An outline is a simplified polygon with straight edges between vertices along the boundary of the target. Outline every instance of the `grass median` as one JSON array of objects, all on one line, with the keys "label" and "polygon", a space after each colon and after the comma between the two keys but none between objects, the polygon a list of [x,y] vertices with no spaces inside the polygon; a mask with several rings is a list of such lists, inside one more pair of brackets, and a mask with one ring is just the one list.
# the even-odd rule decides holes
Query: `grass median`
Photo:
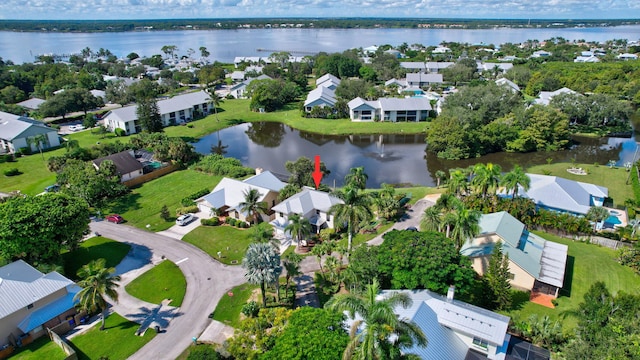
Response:
[{"label": "grass median", "polygon": [[170,261],[165,260],[144,273],[124,287],[128,293],[133,296],[144,301],[155,304],[159,304],[165,299],[171,299],[170,306],[180,307],[186,291],[186,280],[182,272],[177,265]]},{"label": "grass median", "polygon": [[[227,225],[220,226],[202,226],[198,227],[184,236],[182,240],[192,244],[204,251],[213,258],[227,265],[240,265],[248,247],[251,242],[249,229],[240,229]],[[222,254],[218,258],[218,252]]]}]

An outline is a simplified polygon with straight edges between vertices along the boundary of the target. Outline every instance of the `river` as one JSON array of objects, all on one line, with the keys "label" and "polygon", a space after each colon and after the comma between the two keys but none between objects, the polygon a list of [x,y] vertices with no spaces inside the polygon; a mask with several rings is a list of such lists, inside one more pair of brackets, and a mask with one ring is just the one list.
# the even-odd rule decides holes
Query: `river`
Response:
[{"label": "river", "polygon": [[382,183],[395,184],[416,184],[434,186],[436,181],[434,175],[439,169],[448,172],[449,168],[466,167],[479,162],[500,164],[506,172],[517,164],[525,167],[533,165],[546,164],[549,158],[553,162],[570,162],[574,159],[579,163],[606,165],[610,160],[614,160],[618,166],[633,160],[636,150],[636,140],[627,138],[595,138],[575,137],[576,145],[569,150],[554,152],[540,152],[524,154],[514,153],[495,153],[478,158],[454,161],[439,159],[432,153],[425,153],[426,144],[423,135],[358,135],[344,136],[320,135],[297,130],[280,123],[266,122],[239,125],[216,132],[202,138],[194,145],[197,151],[204,154],[210,153],[213,147],[222,148],[226,156],[240,159],[244,165],[286,174],[284,165],[286,161],[293,161],[302,155],[312,159],[318,154],[331,172],[322,182],[331,185],[341,185],[344,177],[352,167],[364,166],[369,177],[367,187],[379,187]]},{"label": "river", "polygon": [[258,52],[258,48],[288,51],[325,52],[340,52],[346,49],[385,44],[396,46],[404,42],[411,44],[436,45],[443,41],[469,43],[484,43],[497,45],[508,42],[517,43],[532,39],[543,40],[555,37],[561,37],[570,40],[604,41],[614,39],[640,40],[640,26],[616,26],[618,27],[517,29],[508,28],[468,30],[458,29],[392,29],[388,28],[368,29],[258,29],[212,30],[148,31],[102,33],[15,32],[0,31],[0,57],[17,63],[32,62],[35,55],[52,53],[59,54],[77,53],[87,47],[95,51],[101,48],[107,49],[120,58],[134,51],[142,57],[160,53],[163,45],[177,45],[179,54],[184,55],[189,48],[195,49],[197,55],[199,47],[204,46],[212,53],[209,59],[229,63],[237,56],[269,56],[269,52]]}]

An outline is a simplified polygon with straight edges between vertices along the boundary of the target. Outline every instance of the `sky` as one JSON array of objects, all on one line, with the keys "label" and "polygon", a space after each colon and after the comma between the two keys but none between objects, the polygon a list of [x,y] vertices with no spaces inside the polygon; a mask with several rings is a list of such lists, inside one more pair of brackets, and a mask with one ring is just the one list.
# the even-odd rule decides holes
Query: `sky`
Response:
[{"label": "sky", "polygon": [[342,1],[334,0],[0,0],[0,19],[64,20],[69,19],[159,19],[182,18],[241,18],[264,17],[383,17],[465,18],[578,19],[597,19],[640,18],[640,0],[346,0]]}]

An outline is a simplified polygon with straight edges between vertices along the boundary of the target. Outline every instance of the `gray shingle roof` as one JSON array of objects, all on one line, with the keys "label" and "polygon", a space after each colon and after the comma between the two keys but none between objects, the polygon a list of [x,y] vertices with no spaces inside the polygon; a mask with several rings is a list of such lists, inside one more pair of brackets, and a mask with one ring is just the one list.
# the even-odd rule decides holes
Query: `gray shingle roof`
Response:
[{"label": "gray shingle roof", "polygon": [[320,86],[315,89],[309,92],[305,101],[304,106],[308,106],[308,105],[313,103],[319,101],[329,106],[334,106],[337,101],[335,96],[335,92],[329,88],[324,86]]},{"label": "gray shingle roof", "polygon": [[443,83],[443,75],[435,73],[406,73],[406,79],[408,83]]},{"label": "gray shingle roof", "polygon": [[[208,93],[204,91],[199,91],[191,93],[179,95],[168,99],[158,100],[157,103],[159,111],[161,115],[188,109],[196,105],[207,103],[211,99]],[[137,119],[137,105],[127,106],[111,110],[105,117],[113,118],[114,120],[124,122],[133,121]]]},{"label": "gray shingle roof", "polygon": [[138,170],[142,170],[143,166],[129,151],[124,151],[104,157],[93,160],[93,164],[99,167],[106,160],[112,160],[116,168],[117,173],[121,176],[132,172]]},{"label": "gray shingle roof", "polygon": [[240,203],[245,201],[245,193],[252,189],[256,189],[260,194],[259,201],[264,201],[264,199],[270,191],[277,192],[283,188],[285,184],[276,178],[274,175],[267,171],[242,181],[228,178],[223,178],[213,190],[211,193],[195,200],[197,202],[206,202],[210,206],[217,209],[226,206],[232,209],[237,209]]},{"label": "gray shingle roof", "polygon": [[429,99],[422,97],[410,97],[408,98],[379,98],[378,101],[380,108],[386,111],[418,110],[432,110]]},{"label": "gray shingle roof", "polygon": [[53,293],[70,285],[74,285],[74,282],[56,272],[52,272],[45,275],[34,268],[22,260],[18,260],[0,268],[0,319],[14,313],[14,312],[50,295]]},{"label": "gray shingle roof", "polygon": [[328,81],[329,81],[333,84],[340,84],[340,82],[341,80],[337,77],[331,74],[325,74],[316,80],[316,86],[322,86],[322,84]]}]

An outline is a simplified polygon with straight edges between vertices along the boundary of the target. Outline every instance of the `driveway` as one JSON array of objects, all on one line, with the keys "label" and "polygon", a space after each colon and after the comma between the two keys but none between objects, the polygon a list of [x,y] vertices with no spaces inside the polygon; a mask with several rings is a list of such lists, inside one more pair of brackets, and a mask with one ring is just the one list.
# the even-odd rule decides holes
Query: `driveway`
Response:
[{"label": "driveway", "polygon": [[198,212],[193,214],[195,220],[184,226],[174,225],[168,229],[157,233],[158,234],[180,240],[188,233],[196,228],[201,225],[201,220],[211,218],[210,214],[203,212]]},{"label": "driveway", "polygon": [[[429,207],[433,206],[440,194],[429,195],[424,198],[419,200],[407,210],[406,214],[387,231],[396,230],[403,230],[411,227],[420,228],[420,224],[424,210]],[[380,245],[383,241],[383,237],[386,232],[377,236],[366,243],[370,245]]]},{"label": "driveway", "polygon": [[[159,334],[155,338],[128,359],[176,359],[192,341],[191,339],[200,335],[211,321],[207,316],[212,312],[224,293],[233,287],[244,283],[244,270],[240,267],[227,266],[221,264],[199,249],[187,243],[162,235],[149,232],[121,224],[115,224],[104,221],[94,222],[90,224],[92,231],[97,232],[108,238],[122,242],[141,246],[134,248],[150,260],[163,256],[178,265],[186,278],[187,286],[185,297],[182,304],[164,332]],[[123,268],[117,269],[121,272],[135,270],[136,266],[143,267],[146,261],[132,260]]]}]

